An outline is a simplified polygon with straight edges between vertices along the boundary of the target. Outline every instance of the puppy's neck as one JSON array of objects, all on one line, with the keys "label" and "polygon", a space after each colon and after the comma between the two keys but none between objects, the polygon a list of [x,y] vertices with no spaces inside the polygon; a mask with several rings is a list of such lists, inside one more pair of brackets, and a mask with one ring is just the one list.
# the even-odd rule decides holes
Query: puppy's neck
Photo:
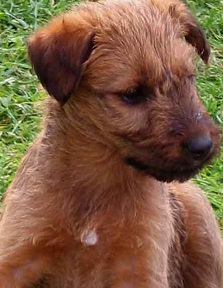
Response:
[{"label": "puppy's neck", "polygon": [[[139,198],[144,197],[148,192],[148,186],[153,187],[160,184],[155,180],[133,169],[126,164],[117,150],[109,145],[109,139],[103,138],[93,125],[91,126],[79,116],[71,113],[71,107],[67,107],[55,109],[55,107],[49,112],[46,122],[46,135],[45,139],[50,147],[51,154],[50,161],[55,162],[51,165],[55,171],[51,178],[56,178],[52,182],[62,190],[71,193],[79,194],[79,197],[84,197],[86,202],[91,201],[92,205],[99,205],[99,199],[103,199],[103,205],[114,200],[117,204],[117,198],[122,202],[125,198],[132,199],[134,203]],[[137,195],[135,191],[138,191]]]}]

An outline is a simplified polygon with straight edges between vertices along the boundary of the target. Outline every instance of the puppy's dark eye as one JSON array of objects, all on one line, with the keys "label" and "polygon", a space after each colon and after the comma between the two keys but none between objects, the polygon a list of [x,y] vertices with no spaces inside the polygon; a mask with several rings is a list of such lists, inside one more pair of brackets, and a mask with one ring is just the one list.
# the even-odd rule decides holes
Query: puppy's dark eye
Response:
[{"label": "puppy's dark eye", "polygon": [[149,89],[143,86],[139,86],[141,87],[124,92],[118,93],[118,94],[122,101],[130,105],[133,105],[141,103],[145,101],[149,98],[150,94]]}]

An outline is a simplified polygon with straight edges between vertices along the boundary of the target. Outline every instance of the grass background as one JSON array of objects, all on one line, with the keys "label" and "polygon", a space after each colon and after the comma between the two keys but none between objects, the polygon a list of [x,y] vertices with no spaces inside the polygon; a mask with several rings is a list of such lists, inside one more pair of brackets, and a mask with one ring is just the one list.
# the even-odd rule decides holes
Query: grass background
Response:
[{"label": "grass background", "polygon": [[[38,90],[38,80],[33,74],[26,55],[26,39],[28,35],[38,27],[45,23],[51,16],[67,9],[73,1],[69,0],[62,0],[58,1],[48,0],[5,0],[0,2],[0,194],[1,196],[12,179],[19,161],[39,130],[41,115],[41,100],[44,99],[44,93]],[[188,1],[188,3],[206,32],[208,38],[212,47],[212,55],[209,68],[205,67],[200,61],[198,65],[198,74],[197,85],[201,96],[211,115],[222,128],[223,126],[223,0],[217,0],[207,1],[205,0]],[[220,157],[214,161],[212,165],[206,168],[196,177],[195,181],[204,189],[214,208],[223,229],[223,152]]]}]

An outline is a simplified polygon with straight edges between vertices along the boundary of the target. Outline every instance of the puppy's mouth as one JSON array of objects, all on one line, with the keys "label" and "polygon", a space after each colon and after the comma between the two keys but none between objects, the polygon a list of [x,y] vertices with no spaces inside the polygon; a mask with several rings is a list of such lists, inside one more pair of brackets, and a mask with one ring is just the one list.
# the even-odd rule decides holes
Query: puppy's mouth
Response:
[{"label": "puppy's mouth", "polygon": [[176,166],[177,167],[155,167],[155,165],[152,166],[144,162],[133,157],[128,157],[124,159],[127,164],[135,169],[153,177],[159,181],[165,182],[169,182],[176,181],[182,182],[186,181],[196,175],[211,157],[204,162],[193,166],[187,167],[180,166],[180,168]]}]

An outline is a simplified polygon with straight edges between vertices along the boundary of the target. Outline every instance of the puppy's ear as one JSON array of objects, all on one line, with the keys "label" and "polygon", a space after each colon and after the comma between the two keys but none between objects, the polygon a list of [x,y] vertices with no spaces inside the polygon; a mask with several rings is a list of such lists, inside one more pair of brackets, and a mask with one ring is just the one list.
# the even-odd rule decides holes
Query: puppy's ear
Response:
[{"label": "puppy's ear", "polygon": [[207,64],[209,59],[210,53],[210,47],[208,43],[204,32],[197,22],[195,18],[191,15],[186,5],[177,0],[173,1],[171,1],[176,3],[178,4],[173,4],[169,6],[169,12],[172,17],[177,19],[180,23],[182,26],[184,36],[186,40],[186,41],[196,48],[197,52],[200,56],[203,61]]},{"label": "puppy's ear", "polygon": [[28,53],[30,61],[33,66],[36,73],[42,84],[49,94],[55,98],[59,103],[64,104],[69,98],[71,94],[74,94],[82,76],[84,67],[83,66],[84,62],[88,59],[93,48],[93,43],[94,33],[85,31],[84,27],[75,27],[75,23],[62,17],[58,17],[51,22],[45,27],[40,29],[33,35],[28,38]]}]

